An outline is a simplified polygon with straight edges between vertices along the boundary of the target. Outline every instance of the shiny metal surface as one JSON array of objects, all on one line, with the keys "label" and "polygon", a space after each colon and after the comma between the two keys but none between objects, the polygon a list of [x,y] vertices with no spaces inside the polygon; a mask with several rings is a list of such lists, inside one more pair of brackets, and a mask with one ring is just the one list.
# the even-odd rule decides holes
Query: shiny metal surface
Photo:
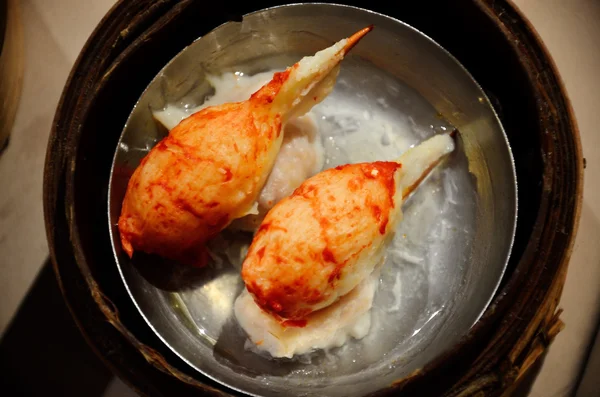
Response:
[{"label": "shiny metal surface", "polygon": [[[253,395],[312,395],[353,396],[375,391],[421,367],[458,341],[480,317],[496,290],[508,260],[516,222],[516,185],[512,158],[504,132],[483,91],[455,59],[423,34],[392,18],[347,6],[309,4],[278,7],[247,15],[241,23],[226,23],[189,46],[170,62],[144,92],[129,119],[115,153],[108,203],[113,250],[127,289],[148,324],[171,349],[195,369],[230,387]],[[340,125],[348,125],[336,115],[336,109],[349,109],[365,119],[377,118],[391,125],[406,144],[415,144],[434,133],[457,127],[461,133],[457,152],[425,182],[404,207],[405,215],[383,268],[373,311],[373,323],[369,336],[340,348],[288,360],[273,360],[245,349],[245,337],[231,313],[232,303],[243,287],[238,268],[246,245],[252,237],[226,231],[213,245],[228,249],[208,269],[182,268],[137,253],[132,262],[121,250],[116,224],[128,179],[147,151],[167,132],[152,119],[152,112],[168,104],[199,105],[212,91],[204,79],[206,73],[242,70],[246,75],[282,67],[323,48],[370,23],[376,26],[343,63],[339,79],[332,95],[314,110],[325,147],[328,168],[349,161],[382,160],[377,152],[366,150],[340,156],[348,143]],[[380,139],[364,131],[364,140]]]}]

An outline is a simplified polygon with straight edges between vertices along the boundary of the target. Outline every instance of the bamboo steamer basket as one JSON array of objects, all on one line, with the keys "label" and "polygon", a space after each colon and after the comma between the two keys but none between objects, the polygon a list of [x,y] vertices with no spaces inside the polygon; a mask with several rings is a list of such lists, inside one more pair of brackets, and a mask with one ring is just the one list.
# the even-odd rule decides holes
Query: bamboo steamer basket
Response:
[{"label": "bamboo steamer basket", "polygon": [[[563,327],[558,306],[581,209],[583,164],[579,136],[573,112],[556,68],[534,29],[509,1],[472,0],[433,5],[428,2],[400,2],[377,7],[359,2],[346,2],[400,19],[427,34],[453,54],[484,87],[502,121],[513,150],[519,185],[519,216],[514,247],[502,284],[482,318],[457,345],[419,370],[379,391],[376,395],[435,395],[454,396],[509,395],[521,384]],[[107,181],[114,148],[123,124],[141,92],[166,62],[192,41],[225,21],[239,19],[241,14],[283,3],[255,2],[234,10],[224,4],[211,4],[210,12],[204,2],[189,0],[131,0],[118,2],[95,29],[74,66],[58,107],[47,152],[44,185],[44,201],[47,233],[53,264],[63,293],[74,318],[92,348],[116,374],[142,395],[229,395],[229,390],[192,370],[164,346],[139,315],[122,286],[111,254],[105,209]],[[86,182],[74,189],[73,172],[86,176]]]}]

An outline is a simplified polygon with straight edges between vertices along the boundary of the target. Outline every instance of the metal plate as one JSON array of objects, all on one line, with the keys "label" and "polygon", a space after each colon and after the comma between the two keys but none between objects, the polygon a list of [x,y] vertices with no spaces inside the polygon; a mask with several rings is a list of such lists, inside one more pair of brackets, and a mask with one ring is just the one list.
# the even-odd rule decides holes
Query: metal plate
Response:
[{"label": "metal plate", "polygon": [[[299,4],[268,9],[245,16],[243,22],[224,24],[185,49],[165,67],[141,96],[124,129],[115,154],[110,180],[108,209],[114,253],[126,287],[143,317],[154,331],[181,358],[200,372],[234,389],[255,395],[360,395],[377,390],[420,367],[456,343],[481,316],[500,282],[510,253],[516,222],[516,181],[510,148],[500,123],[481,88],[453,57],[422,33],[394,19],[354,7],[319,4]],[[148,150],[167,132],[155,123],[151,112],[168,104],[199,105],[212,90],[204,79],[207,73],[238,71],[251,74],[288,65],[333,43],[370,23],[376,27],[343,62],[339,79],[332,95],[314,110],[330,167],[346,161],[390,160],[380,155],[398,155],[409,146],[454,125],[461,133],[457,152],[426,181],[404,207],[405,215],[383,268],[372,314],[374,322],[367,338],[327,352],[321,351],[291,360],[273,360],[244,349],[245,337],[231,313],[232,303],[242,288],[238,265],[226,257],[205,269],[182,268],[144,255],[135,255],[132,262],[121,250],[116,225],[128,179]],[[393,126],[390,133],[404,143],[379,151],[355,151],[340,158],[339,153],[348,149],[347,124],[365,125],[376,119]],[[227,233],[228,244],[241,248],[252,236]],[[364,128],[364,146],[382,137]]]}]

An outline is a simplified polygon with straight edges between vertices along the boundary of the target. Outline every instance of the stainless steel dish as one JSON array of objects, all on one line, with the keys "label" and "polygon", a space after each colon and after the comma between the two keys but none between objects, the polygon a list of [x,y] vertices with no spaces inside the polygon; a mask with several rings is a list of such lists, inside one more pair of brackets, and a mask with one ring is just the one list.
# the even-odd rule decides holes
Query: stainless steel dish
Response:
[{"label": "stainless steel dish", "polygon": [[[110,180],[108,209],[114,253],[126,288],[149,326],[181,358],[198,371],[238,391],[256,395],[312,395],[353,396],[373,392],[414,371],[456,343],[481,316],[499,284],[510,254],[516,223],[516,180],[511,153],[503,129],[482,89],[452,56],[423,34],[393,18],[349,6],[326,4],[298,4],[262,10],[245,16],[242,22],[229,22],[201,38],[178,54],[150,84],[131,113],[116,150]],[[373,325],[368,337],[327,352],[320,351],[290,360],[274,360],[245,349],[245,336],[232,315],[232,303],[243,287],[239,274],[239,255],[221,255],[214,264],[205,269],[180,268],[148,256],[136,255],[132,262],[121,250],[116,225],[128,179],[147,151],[167,132],[153,120],[152,113],[168,104],[199,105],[212,92],[205,75],[234,70],[249,74],[285,67],[305,55],[309,55],[371,23],[376,27],[344,61],[335,91],[315,110],[329,167],[348,161],[381,160],[381,153],[391,153],[455,126],[460,132],[459,148],[443,166],[436,170],[405,205],[405,215],[384,265],[373,311]],[[361,127],[378,119],[391,126],[390,136],[403,138],[395,148]],[[242,253],[251,236],[225,232],[226,237],[214,243]],[[377,140],[387,147],[383,152],[364,150],[341,155],[349,146],[369,147],[368,142]],[[362,142],[350,144],[347,138],[349,123],[362,133]],[[336,108],[356,115],[336,117]]]}]

